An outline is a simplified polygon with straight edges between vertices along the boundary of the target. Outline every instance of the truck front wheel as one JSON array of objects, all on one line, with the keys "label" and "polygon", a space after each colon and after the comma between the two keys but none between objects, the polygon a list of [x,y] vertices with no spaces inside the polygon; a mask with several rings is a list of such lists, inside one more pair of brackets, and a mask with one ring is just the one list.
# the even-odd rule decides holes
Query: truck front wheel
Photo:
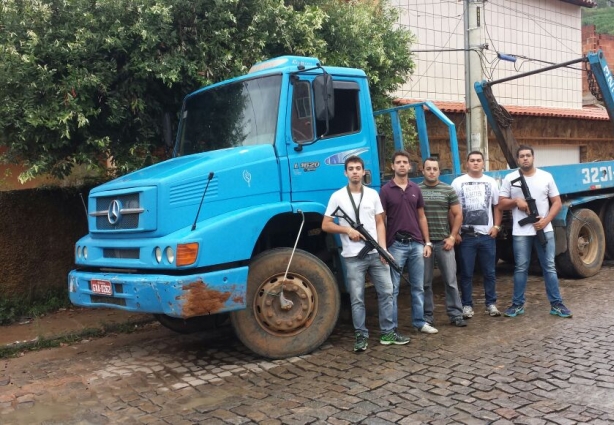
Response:
[{"label": "truck front wheel", "polygon": [[[251,263],[248,277],[246,299],[246,309],[231,313],[231,322],[238,337],[251,351],[268,358],[277,359],[307,354],[320,346],[330,335],[337,321],[340,307],[340,295],[334,276],[325,264],[311,253],[296,249],[285,283],[283,280],[286,268],[292,252],[291,248],[277,248],[263,253],[254,258]],[[282,308],[281,293],[283,287],[283,299],[291,301],[291,307]]]},{"label": "truck front wheel", "polygon": [[570,277],[576,277],[585,278],[593,276],[600,271],[604,257],[605,251],[605,237],[604,230],[598,215],[589,209],[581,209],[576,211],[570,211],[567,218],[566,238],[567,240],[567,250],[561,254],[557,256],[557,266],[562,273]]}]

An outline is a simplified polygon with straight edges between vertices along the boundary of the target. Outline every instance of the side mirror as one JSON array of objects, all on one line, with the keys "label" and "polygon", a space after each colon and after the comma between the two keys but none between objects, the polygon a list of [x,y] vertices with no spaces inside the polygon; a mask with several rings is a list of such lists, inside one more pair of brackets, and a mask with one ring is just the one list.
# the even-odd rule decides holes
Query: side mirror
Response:
[{"label": "side mirror", "polygon": [[167,147],[171,147],[173,144],[172,130],[171,119],[171,114],[167,112],[165,112],[163,118],[163,123],[162,127],[163,132],[164,142]]},{"label": "side mirror", "polygon": [[323,121],[327,121],[334,118],[335,103],[334,102],[334,94],[333,81],[330,74],[325,73],[317,76],[314,80],[313,84],[314,94],[315,112],[317,120]]}]

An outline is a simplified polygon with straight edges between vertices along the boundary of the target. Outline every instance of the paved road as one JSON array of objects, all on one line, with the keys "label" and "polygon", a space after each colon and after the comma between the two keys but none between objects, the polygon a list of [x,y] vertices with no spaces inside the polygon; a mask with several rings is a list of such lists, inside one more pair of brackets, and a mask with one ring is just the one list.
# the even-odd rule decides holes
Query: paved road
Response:
[{"label": "paved road", "polygon": [[[551,316],[540,276],[530,278],[526,315],[513,319],[488,317],[479,310],[466,329],[447,326],[440,287],[437,296],[439,335],[422,335],[409,328],[408,290],[402,289],[400,317],[405,317],[404,332],[413,338],[408,346],[380,346],[377,340],[375,302],[367,322],[373,334],[367,352],[354,355],[351,326],[341,322],[325,345],[312,355],[271,362],[252,355],[228,332],[222,329],[215,335],[178,335],[155,325],[135,334],[112,336],[80,344],[28,354],[18,359],[0,360],[0,424],[237,424],[249,423],[282,424],[421,424],[603,424],[614,423],[614,294],[612,284],[614,265],[608,264],[594,279],[562,281],[562,292],[575,318],[562,319]],[[509,303],[511,294],[511,272],[500,267],[498,285],[500,309]],[[473,292],[477,303],[484,302],[480,283]]]}]

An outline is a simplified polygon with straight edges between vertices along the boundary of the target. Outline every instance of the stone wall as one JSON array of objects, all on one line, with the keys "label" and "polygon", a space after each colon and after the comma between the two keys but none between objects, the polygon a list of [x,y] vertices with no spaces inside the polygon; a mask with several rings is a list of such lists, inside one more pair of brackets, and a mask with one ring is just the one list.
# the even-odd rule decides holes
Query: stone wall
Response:
[{"label": "stone wall", "polygon": [[87,233],[87,223],[84,206],[79,195],[80,191],[86,201],[90,188],[41,188],[0,192],[0,262],[2,266],[0,277],[0,298],[34,300],[39,300],[51,291],[67,289],[67,275],[74,265],[74,244],[79,238]]},{"label": "stone wall", "polygon": [[[600,34],[596,33],[596,27],[593,25],[587,25],[582,27],[582,53],[585,54],[591,51],[595,51],[601,49],[604,53],[606,60],[611,68],[614,67],[614,35],[606,34]],[[586,75],[583,72],[583,92],[589,92]]]}]

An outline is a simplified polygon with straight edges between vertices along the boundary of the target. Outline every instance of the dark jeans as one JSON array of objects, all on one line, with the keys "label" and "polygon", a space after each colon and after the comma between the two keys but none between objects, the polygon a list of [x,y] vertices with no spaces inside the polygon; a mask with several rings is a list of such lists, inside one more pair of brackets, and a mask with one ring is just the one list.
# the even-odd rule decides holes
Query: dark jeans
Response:
[{"label": "dark jeans", "polygon": [[473,307],[472,292],[472,282],[476,257],[482,272],[485,297],[485,306],[495,304],[497,300],[495,285],[496,280],[495,273],[496,243],[495,239],[488,235],[480,235],[474,236],[462,235],[462,241],[459,246],[461,266],[460,269],[460,282],[461,299],[463,306],[469,306]]}]

